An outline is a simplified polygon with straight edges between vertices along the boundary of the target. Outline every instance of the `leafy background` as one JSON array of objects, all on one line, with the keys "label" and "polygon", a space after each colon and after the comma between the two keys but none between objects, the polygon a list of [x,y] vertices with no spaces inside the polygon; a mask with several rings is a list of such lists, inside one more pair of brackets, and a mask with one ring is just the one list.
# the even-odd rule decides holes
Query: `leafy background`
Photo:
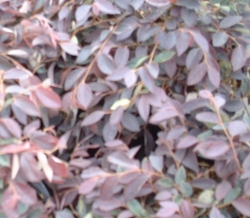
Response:
[{"label": "leafy background", "polygon": [[0,173],[1,217],[51,217],[62,218],[81,217],[88,218],[109,217],[127,218],[134,217],[185,218],[202,217],[216,218],[250,217],[250,143],[250,110],[248,97],[250,92],[249,73],[250,14],[248,1],[148,0],[69,0],[9,1],[1,1],[0,36]]}]

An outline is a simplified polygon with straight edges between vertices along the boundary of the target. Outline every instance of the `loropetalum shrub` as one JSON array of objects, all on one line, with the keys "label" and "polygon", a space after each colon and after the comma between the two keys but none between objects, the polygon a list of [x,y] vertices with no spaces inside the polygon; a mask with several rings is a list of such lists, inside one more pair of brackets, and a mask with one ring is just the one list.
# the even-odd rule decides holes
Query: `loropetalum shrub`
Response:
[{"label": "loropetalum shrub", "polygon": [[30,218],[45,217],[67,218],[76,217],[92,218],[105,217],[128,218],[132,217],[187,218],[201,217],[220,218],[250,217],[250,110],[248,96],[250,92],[249,72],[250,12],[247,3],[237,1],[223,0],[219,2],[191,0],[66,0],[16,1],[7,0],[0,3],[0,43],[0,94],[1,117],[0,122],[0,159],[1,217],[26,217]]}]

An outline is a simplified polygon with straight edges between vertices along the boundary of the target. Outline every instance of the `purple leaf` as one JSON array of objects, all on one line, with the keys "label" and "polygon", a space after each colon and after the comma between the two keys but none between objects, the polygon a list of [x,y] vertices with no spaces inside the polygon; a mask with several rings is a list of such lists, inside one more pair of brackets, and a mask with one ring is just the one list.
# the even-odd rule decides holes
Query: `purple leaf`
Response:
[{"label": "purple leaf", "polygon": [[250,216],[250,209],[249,211],[250,205],[250,201],[247,199],[243,197],[242,197],[240,198],[239,198],[232,202],[232,204],[241,214],[246,216]]},{"label": "purple leaf", "polygon": [[220,72],[216,69],[212,67],[211,68],[208,64],[207,68],[209,69],[207,71],[210,82],[217,88],[219,87],[221,79],[220,76]]},{"label": "purple leaf", "polygon": [[128,61],[130,52],[128,48],[126,47],[120,47],[116,50],[114,58],[116,65],[118,68],[122,68],[125,67]]},{"label": "purple leaf", "polygon": [[209,53],[209,44],[207,40],[201,33],[198,29],[196,29],[192,28],[191,30],[190,28],[193,37],[195,41],[199,46],[201,49],[207,53]]},{"label": "purple leaf", "polygon": [[89,85],[85,83],[84,83],[82,84],[81,84],[77,90],[77,95],[76,93],[77,100],[81,106],[85,108],[86,109],[88,108],[93,100],[94,97],[91,89]]},{"label": "purple leaf", "polygon": [[159,65],[154,63],[149,63],[151,64],[146,64],[146,67],[148,71],[154,79],[158,78],[159,72],[160,72]]},{"label": "purple leaf", "polygon": [[229,35],[225,32],[217,32],[213,35],[212,40],[213,40],[212,42],[214,47],[220,47],[224,46],[227,41],[229,37]]},{"label": "purple leaf", "polygon": [[106,174],[101,168],[96,166],[93,166],[89,168],[82,171],[81,176],[83,179],[87,179],[99,176],[107,175]]},{"label": "purple leaf", "polygon": [[98,181],[98,179],[88,179],[81,183],[78,189],[79,194],[84,195],[86,195],[92,192],[96,186]]},{"label": "purple leaf", "polygon": [[169,0],[146,0],[147,3],[153,6],[158,7],[162,7],[167,6],[171,4],[171,1]]},{"label": "purple leaf", "polygon": [[77,21],[77,27],[78,27],[84,24],[87,20],[89,16],[89,12],[91,8],[91,6],[89,5],[80,5],[82,6],[78,6],[75,13],[76,23]]},{"label": "purple leaf", "polygon": [[121,122],[123,126],[123,127],[132,132],[138,132],[140,131],[140,127],[137,119],[133,114],[126,112],[125,112],[121,121]]},{"label": "purple leaf", "polygon": [[104,54],[100,54],[97,59],[97,63],[99,68],[103,73],[108,75],[112,74],[115,69],[115,65],[112,59],[108,56]]},{"label": "purple leaf", "polygon": [[114,110],[110,116],[110,124],[113,125],[118,124],[122,119],[124,112],[124,107],[120,106],[118,107]]},{"label": "purple leaf", "polygon": [[190,50],[187,56],[186,61],[186,66],[188,70],[189,70],[195,66],[199,64],[203,57],[203,53],[201,49],[199,48],[192,48],[194,49]]},{"label": "purple leaf", "polygon": [[38,108],[31,100],[26,97],[22,96],[16,98],[13,104],[21,110],[26,114],[30,116],[35,116],[40,117],[40,112]]},{"label": "purple leaf", "polygon": [[71,42],[60,42],[60,45],[63,50],[67,53],[71,55],[76,56],[78,55],[78,50],[80,50],[80,47],[77,45]]},{"label": "purple leaf", "polygon": [[120,166],[126,168],[137,168],[136,166],[128,156],[124,153],[120,151],[117,151],[113,153],[108,156],[107,159],[109,162],[118,166]]},{"label": "purple leaf", "polygon": [[118,183],[118,177],[116,176],[112,176],[114,177],[108,177],[103,184],[100,191],[100,196],[102,200],[111,200],[113,196],[114,192],[115,189]]},{"label": "purple leaf", "polygon": [[248,128],[247,129],[247,125],[244,122],[239,120],[234,120],[236,121],[232,121],[229,123],[228,130],[231,136],[233,137],[237,135],[240,135],[246,132]]},{"label": "purple leaf", "polygon": [[213,159],[218,157],[226,153],[229,149],[229,147],[227,143],[223,141],[218,140],[214,141],[209,140],[211,141],[206,141],[201,143],[196,146],[195,150],[200,152],[204,157]]},{"label": "purple leaf", "polygon": [[196,115],[196,119],[201,122],[210,123],[214,123],[219,124],[219,119],[217,115],[218,114],[216,114],[212,112],[201,112]]},{"label": "purple leaf", "polygon": [[248,57],[246,49],[242,46],[239,45],[239,46],[234,49],[231,57],[231,61],[233,68],[233,70],[234,72],[239,70],[243,67],[244,67],[245,64],[247,60],[247,56]]},{"label": "purple leaf", "polygon": [[209,214],[209,218],[225,218],[225,216],[221,213],[219,209],[215,207],[212,207],[212,208]]},{"label": "purple leaf", "polygon": [[163,168],[163,156],[159,156],[153,155],[152,154],[149,156],[149,160],[151,164],[151,165],[156,171],[161,172],[162,172]]},{"label": "purple leaf", "polygon": [[190,43],[191,37],[189,33],[188,32],[180,31],[178,34],[176,41],[179,43],[176,43],[176,48],[178,56],[181,56],[188,48]]},{"label": "purple leaf", "polygon": [[137,77],[136,73],[132,70],[131,70],[127,72],[124,78],[124,81],[127,88],[133,87],[137,81]]},{"label": "purple leaf", "polygon": [[229,182],[225,180],[226,181],[222,181],[216,188],[215,195],[217,200],[220,201],[226,197],[229,192],[232,188],[232,186]]},{"label": "purple leaf", "polygon": [[198,141],[196,138],[196,137],[189,135],[186,136],[180,140],[181,141],[177,144],[176,148],[178,149],[182,149],[187,148],[197,143]]},{"label": "purple leaf", "polygon": [[223,18],[219,25],[221,27],[219,28],[225,29],[233,26],[239,23],[242,19],[242,17],[238,16],[229,16],[224,18]]},{"label": "purple leaf", "polygon": [[154,93],[155,87],[155,82],[153,78],[149,73],[146,68],[139,68],[139,70],[137,71],[140,76],[140,77],[142,81],[145,85],[148,90],[153,93]]},{"label": "purple leaf", "polygon": [[105,143],[106,142],[114,140],[118,132],[118,128],[117,125],[112,125],[108,122],[104,125],[102,133]]},{"label": "purple leaf", "polygon": [[[135,74],[135,72],[131,69],[127,67],[122,67],[124,68],[119,68],[114,70],[113,73],[107,76],[106,79],[110,81],[118,81],[123,79],[126,78],[127,75],[131,75],[127,77],[129,77],[132,75],[130,74]],[[132,80],[133,82],[133,79]],[[130,86],[130,83],[129,84]]]},{"label": "purple leaf", "polygon": [[173,202],[169,201],[162,201],[164,202],[160,202],[160,204],[162,207],[159,211],[158,209],[157,215],[156,213],[157,217],[163,217],[161,218],[169,217],[173,216],[178,210],[179,212],[179,208],[177,204]]},{"label": "purple leaf", "polygon": [[186,218],[193,218],[194,216],[194,209],[193,205],[189,202],[185,200],[183,200],[180,206],[180,209],[182,213],[185,217]]},{"label": "purple leaf", "polygon": [[121,14],[120,13],[119,9],[110,2],[107,0],[95,0],[95,4],[97,5],[98,9],[99,10],[104,13],[113,15],[117,14]]},{"label": "purple leaf", "polygon": [[149,115],[150,111],[150,106],[147,100],[147,97],[145,95],[141,95],[143,96],[138,97],[138,102],[137,100],[136,104],[139,114],[144,121],[147,122],[148,120]]},{"label": "purple leaf", "polygon": [[170,110],[160,111],[155,113],[155,114],[151,116],[149,122],[153,124],[157,124],[165,120],[172,118],[176,116],[178,116],[178,112],[176,110],[172,109]]},{"label": "purple leaf", "polygon": [[207,67],[206,63],[203,62],[193,67],[189,73],[187,80],[187,84],[191,86],[194,85],[198,84],[204,77],[207,71]]},{"label": "purple leaf", "polygon": [[97,122],[102,119],[102,118],[105,114],[105,112],[103,111],[97,110],[93,112],[85,117],[86,118],[82,121],[81,126],[88,126],[93,124]]}]

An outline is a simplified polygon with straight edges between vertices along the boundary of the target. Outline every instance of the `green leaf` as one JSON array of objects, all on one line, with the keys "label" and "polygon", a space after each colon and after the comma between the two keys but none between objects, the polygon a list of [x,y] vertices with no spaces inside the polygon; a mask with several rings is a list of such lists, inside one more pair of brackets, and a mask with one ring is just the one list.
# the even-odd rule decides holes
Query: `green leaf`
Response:
[{"label": "green leaf", "polygon": [[6,167],[10,166],[10,156],[8,155],[1,155],[0,158],[0,166]]},{"label": "green leaf", "polygon": [[181,166],[176,173],[175,178],[175,180],[176,184],[180,186],[181,182],[186,180],[186,171],[184,167],[182,166]]},{"label": "green leaf", "polygon": [[5,145],[13,143],[20,143],[18,142],[20,141],[15,138],[4,138],[6,139],[1,139],[0,141],[0,145]]},{"label": "green leaf", "polygon": [[183,199],[181,195],[180,194],[176,194],[175,196],[174,194],[173,200],[176,204],[180,205],[181,204]]},{"label": "green leaf", "polygon": [[187,197],[191,197],[193,193],[193,189],[192,186],[188,183],[184,181],[182,181],[180,185],[180,187],[182,194],[183,194]]},{"label": "green leaf", "polygon": [[205,191],[201,192],[198,198],[198,201],[201,203],[207,204],[211,204],[213,202],[214,198],[213,199],[214,193],[214,191],[210,190],[203,190]]},{"label": "green leaf", "polygon": [[156,63],[162,63],[171,59],[175,54],[175,52],[173,51],[168,50],[170,51],[164,51],[155,56],[154,61]]},{"label": "green leaf", "polygon": [[171,178],[167,177],[166,178],[162,178],[157,181],[158,184],[165,188],[172,188],[174,184],[173,180]]},{"label": "green leaf", "polygon": [[137,68],[145,61],[149,58],[149,56],[146,56],[142,57],[136,57],[130,60],[127,64],[127,66],[133,69]]},{"label": "green leaf", "polygon": [[237,198],[238,198],[239,195],[241,191],[242,190],[238,187],[234,187],[236,188],[231,189],[227,195],[224,199],[224,204],[230,203],[231,202]]},{"label": "green leaf", "polygon": [[31,210],[28,215],[27,218],[41,217],[40,216],[42,215],[42,211],[39,209],[33,209],[35,210]]},{"label": "green leaf", "polygon": [[23,203],[19,201],[18,204],[18,209],[17,207],[18,211],[18,214],[21,215],[25,213],[26,213],[29,208],[29,205]]},{"label": "green leaf", "polygon": [[77,211],[81,217],[84,217],[87,213],[87,207],[85,203],[84,202],[83,198],[82,197],[80,198],[79,199],[77,203]]},{"label": "green leaf", "polygon": [[148,215],[147,211],[143,208],[138,200],[134,199],[133,200],[128,202],[127,205],[129,209],[135,216],[140,217],[144,217],[148,216]]}]

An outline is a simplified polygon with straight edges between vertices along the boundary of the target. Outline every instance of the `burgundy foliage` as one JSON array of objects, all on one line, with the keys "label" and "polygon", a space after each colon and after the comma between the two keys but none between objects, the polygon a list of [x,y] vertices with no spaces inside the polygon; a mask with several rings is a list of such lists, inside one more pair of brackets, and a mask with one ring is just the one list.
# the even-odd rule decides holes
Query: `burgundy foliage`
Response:
[{"label": "burgundy foliage", "polygon": [[213,1],[189,0],[43,0],[36,1],[22,0],[16,1],[6,0],[0,2],[0,175],[0,217],[15,218],[51,217],[60,218],[129,218],[136,217],[179,218],[221,218],[250,217],[250,107],[248,97],[250,93],[249,71],[250,63],[250,10],[247,4],[229,0]]}]

